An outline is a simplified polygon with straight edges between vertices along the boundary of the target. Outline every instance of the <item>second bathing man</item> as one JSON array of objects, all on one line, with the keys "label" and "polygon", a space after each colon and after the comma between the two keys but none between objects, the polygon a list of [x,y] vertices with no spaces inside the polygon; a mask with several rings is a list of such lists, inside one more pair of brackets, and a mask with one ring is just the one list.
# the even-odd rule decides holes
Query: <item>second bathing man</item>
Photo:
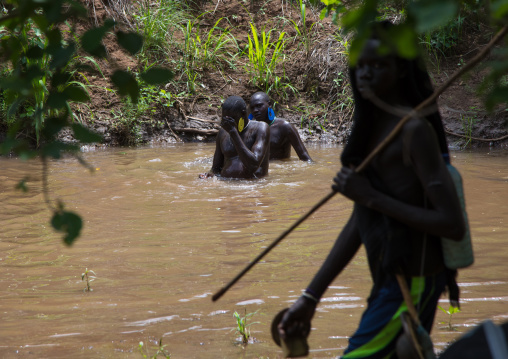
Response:
[{"label": "second bathing man", "polygon": [[270,127],[270,159],[283,159],[290,158],[291,152],[291,147],[293,147],[300,160],[305,161],[312,161],[312,160],[295,127],[287,121],[281,118],[276,118],[273,110],[271,106],[271,102],[269,96],[263,92],[255,92],[250,99],[250,106],[251,114],[248,118],[267,123]]}]

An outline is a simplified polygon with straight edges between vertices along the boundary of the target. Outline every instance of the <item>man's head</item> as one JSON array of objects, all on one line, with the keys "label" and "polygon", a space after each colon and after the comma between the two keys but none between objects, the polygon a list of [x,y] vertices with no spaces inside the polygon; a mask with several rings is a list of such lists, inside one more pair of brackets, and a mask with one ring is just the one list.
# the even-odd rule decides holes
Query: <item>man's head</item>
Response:
[{"label": "man's head", "polygon": [[377,39],[369,39],[366,42],[354,69],[356,89],[365,100],[375,96],[389,103],[395,103],[401,100],[400,92],[399,81],[405,74],[405,70],[400,61],[396,56],[390,54],[381,56],[380,51],[382,45],[381,41]]},{"label": "man's head", "polygon": [[271,108],[271,102],[269,97],[266,93],[262,92],[256,92],[251,96],[250,103],[250,110],[252,115],[255,120],[269,123],[272,121],[269,119],[268,112],[269,108]]},{"label": "man's head", "polygon": [[237,96],[231,96],[226,99],[222,105],[222,117],[230,117],[234,119],[237,125],[240,118],[246,119],[246,103],[241,97]]},{"label": "man's head", "polygon": [[[365,43],[356,65],[350,68],[350,77],[355,105],[353,126],[346,146],[341,156],[343,164],[347,165],[352,164],[358,165],[366,155],[364,139],[368,136],[372,128],[371,121],[375,112],[380,111],[368,98],[374,95],[386,102],[414,108],[433,93],[433,87],[428,73],[421,58],[405,59],[398,55],[393,44],[389,42],[390,32],[397,31],[396,26],[387,20],[373,24],[372,35]],[[446,139],[440,115],[437,109],[437,104],[433,104],[437,110],[424,116],[430,122],[436,133],[444,157],[448,152]]]}]

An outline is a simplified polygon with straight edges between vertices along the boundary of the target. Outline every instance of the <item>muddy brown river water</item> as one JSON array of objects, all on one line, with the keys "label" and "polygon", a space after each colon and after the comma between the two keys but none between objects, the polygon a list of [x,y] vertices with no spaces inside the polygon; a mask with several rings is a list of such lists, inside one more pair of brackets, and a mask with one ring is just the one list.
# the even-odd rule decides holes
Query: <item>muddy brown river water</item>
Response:
[{"label": "muddy brown river water", "polygon": [[[282,358],[282,352],[271,340],[270,324],[273,317],[297,298],[320,266],[352,209],[351,202],[337,195],[284,240],[217,302],[211,302],[211,296],[228,282],[281,233],[330,191],[331,179],[339,168],[340,146],[310,146],[309,151],[317,163],[301,163],[294,155],[290,161],[271,162],[269,176],[260,180],[242,181],[198,180],[196,175],[210,168],[215,144],[179,144],[156,148],[99,150],[84,153],[84,158],[98,170],[93,175],[71,158],[51,164],[49,176],[51,198],[63,200],[67,209],[78,212],[84,219],[83,234],[72,247],[64,246],[61,237],[49,225],[50,213],[43,200],[40,162],[0,159],[0,358],[144,358],[137,347],[142,340],[148,348],[148,357],[153,356],[159,339],[173,358]],[[452,154],[453,162],[463,175],[476,260],[472,267],[460,271],[459,278],[462,294],[462,311],[450,317],[438,310],[432,336],[437,351],[488,317],[498,323],[508,320],[508,152],[456,152]],[[360,251],[346,270],[330,287],[318,309],[309,341],[311,349],[310,358],[333,358],[341,353],[360,318],[371,284],[364,251]],[[235,313],[254,313],[248,321],[254,342],[243,347],[237,343]],[[87,269],[96,273],[91,292],[85,292],[81,274]],[[15,185],[26,176],[30,176],[28,194],[13,190]],[[441,307],[448,310],[447,298],[442,297]]]}]

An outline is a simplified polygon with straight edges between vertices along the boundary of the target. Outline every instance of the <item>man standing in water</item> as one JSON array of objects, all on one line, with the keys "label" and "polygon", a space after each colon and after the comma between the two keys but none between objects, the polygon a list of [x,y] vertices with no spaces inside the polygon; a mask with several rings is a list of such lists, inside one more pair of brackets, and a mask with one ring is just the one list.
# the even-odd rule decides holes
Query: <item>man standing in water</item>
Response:
[{"label": "man standing in water", "polygon": [[282,118],[276,118],[273,110],[271,106],[271,102],[269,96],[263,92],[257,92],[251,96],[250,103],[251,114],[248,118],[267,123],[270,127],[270,159],[283,159],[290,158],[291,152],[291,147],[293,147],[300,160],[305,161],[312,161],[312,160],[295,127],[287,121]]},{"label": "man standing in water", "polygon": [[226,99],[222,106],[222,117],[221,128],[217,136],[216,143],[216,148],[210,173],[200,174],[199,178],[207,178],[216,175],[226,178],[235,178],[240,179],[259,178],[267,175],[269,166],[269,142],[270,138],[269,127],[265,122],[250,121],[247,117],[246,104],[240,96],[231,96]]},{"label": "man standing in water", "polygon": [[[349,70],[355,103],[354,123],[349,140],[341,156],[343,167],[334,179],[332,189],[354,201],[353,211],[327,258],[303,294],[284,315],[278,327],[280,336],[285,341],[295,337],[309,336],[310,323],[320,299],[330,284],[354,257],[361,245],[365,245],[373,284],[368,303],[357,330],[350,338],[342,358],[397,358],[395,351],[397,339],[402,334],[400,313],[407,308],[395,275],[401,274],[405,277],[422,325],[430,334],[438,300],[447,285],[451,289],[456,288],[455,273],[444,266],[440,237],[460,241],[465,233],[465,223],[455,188],[446,166],[449,156],[443,126],[436,106],[426,112],[425,117],[410,119],[396,138],[376,156],[361,175],[353,171],[400,121],[401,113],[407,113],[433,92],[428,74],[417,60],[403,59],[394,54],[379,51],[392,48],[380,39],[387,39],[387,30],[393,24],[382,22],[374,25],[373,35],[366,43],[355,66]],[[384,102],[383,110],[376,106],[379,102]]]}]

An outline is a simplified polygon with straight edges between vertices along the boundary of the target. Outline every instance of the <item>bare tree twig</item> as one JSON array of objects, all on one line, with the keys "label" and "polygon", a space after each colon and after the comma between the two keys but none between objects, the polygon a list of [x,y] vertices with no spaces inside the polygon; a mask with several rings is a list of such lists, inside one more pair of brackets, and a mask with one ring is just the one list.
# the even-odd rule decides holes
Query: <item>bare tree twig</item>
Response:
[{"label": "bare tree twig", "polygon": [[179,132],[192,133],[204,135],[216,135],[218,132],[219,131],[214,129],[206,130],[191,128],[172,128],[173,131]]},{"label": "bare tree twig", "polygon": [[203,122],[218,124],[221,122],[219,121],[211,120],[196,118],[198,117],[188,116],[186,117],[189,119],[190,119]]},{"label": "bare tree twig", "polygon": [[498,138],[488,139],[475,137],[469,136],[462,134],[458,134],[449,130],[445,129],[445,131],[447,134],[455,136],[469,139],[477,141],[491,142],[500,141],[507,139],[508,139],[508,135],[503,136]]}]

